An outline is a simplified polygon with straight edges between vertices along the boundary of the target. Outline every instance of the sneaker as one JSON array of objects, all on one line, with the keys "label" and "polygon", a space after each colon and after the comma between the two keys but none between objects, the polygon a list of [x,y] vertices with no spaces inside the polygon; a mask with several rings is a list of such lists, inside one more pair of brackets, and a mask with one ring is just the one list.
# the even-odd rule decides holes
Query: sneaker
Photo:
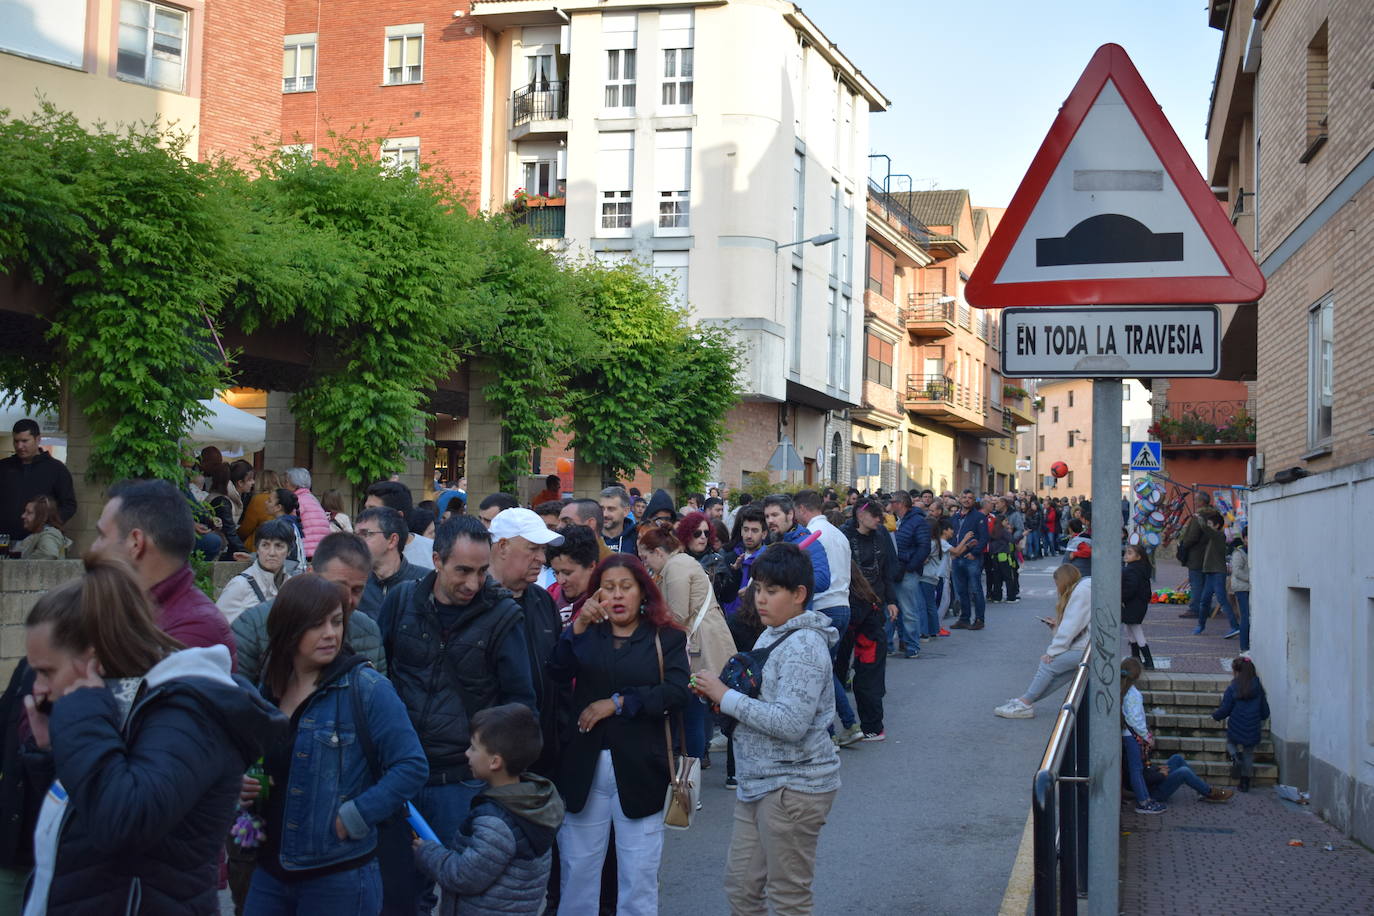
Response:
[{"label": "sneaker", "polygon": [[1141,803],[1138,803],[1135,808],[1135,812],[1139,814],[1152,815],[1162,814],[1167,810],[1167,806],[1157,800],[1149,799]]},{"label": "sneaker", "polygon": [[855,723],[849,727],[837,732],[835,739],[836,744],[840,747],[847,747],[862,740],[864,734],[859,724]]},{"label": "sneaker", "polygon": [[731,776],[727,776],[724,784],[727,789],[734,789],[738,788],[738,781],[736,777]]},{"label": "sneaker", "polygon": [[864,742],[880,742],[884,741],[886,737],[885,730],[878,732],[865,732],[861,740]]},{"label": "sneaker", "polygon": [[920,657],[920,652],[908,652],[903,655],[903,659],[914,659]]},{"label": "sneaker", "polygon": [[996,716],[1004,718],[1034,718],[1034,713],[1033,707],[1024,703],[1018,698],[1014,698],[993,710]]},{"label": "sneaker", "polygon": [[1019,595],[1016,597],[1008,598],[1007,601],[1010,602],[1019,602],[1021,599]]},{"label": "sneaker", "polygon": [[985,625],[983,621],[977,621],[970,625],[969,629],[974,630],[980,630],[984,629]]},{"label": "sneaker", "polygon": [[1233,629],[1224,636],[1225,639],[1230,639],[1238,637],[1241,631],[1237,628],[1238,629]]},{"label": "sneaker", "polygon": [[950,630],[945,628],[941,628],[937,635],[940,637],[947,637],[951,636]]},{"label": "sneaker", "polygon": [[1200,796],[1200,800],[1213,803],[1224,803],[1230,801],[1234,794],[1232,790],[1217,787],[1213,787],[1208,794]]},{"label": "sneaker", "polygon": [[723,734],[716,734],[711,740],[709,744],[709,750],[719,752],[727,749],[728,743],[728,737]]},{"label": "sneaker", "polygon": [[696,811],[701,811],[703,808],[703,801],[699,799],[696,804]]},{"label": "sneaker", "polygon": [[969,629],[971,628],[970,624],[960,620],[950,625],[950,629]]},{"label": "sneaker", "polygon": [[1200,635],[1204,633],[1204,629],[1202,626],[1198,626],[1192,631],[1192,635]]}]

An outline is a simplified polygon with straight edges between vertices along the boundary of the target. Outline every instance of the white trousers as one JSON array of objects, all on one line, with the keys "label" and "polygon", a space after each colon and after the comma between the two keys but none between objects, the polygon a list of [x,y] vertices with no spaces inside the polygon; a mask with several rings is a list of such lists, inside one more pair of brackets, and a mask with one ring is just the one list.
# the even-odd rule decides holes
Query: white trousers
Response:
[{"label": "white trousers", "polygon": [[626,817],[621,807],[609,750],[601,750],[586,803],[580,812],[566,814],[557,837],[561,862],[559,916],[598,916],[601,874],[612,822],[615,830],[619,916],[655,916],[658,912],[658,876],[662,852],[664,830],[661,811],[637,820]]}]

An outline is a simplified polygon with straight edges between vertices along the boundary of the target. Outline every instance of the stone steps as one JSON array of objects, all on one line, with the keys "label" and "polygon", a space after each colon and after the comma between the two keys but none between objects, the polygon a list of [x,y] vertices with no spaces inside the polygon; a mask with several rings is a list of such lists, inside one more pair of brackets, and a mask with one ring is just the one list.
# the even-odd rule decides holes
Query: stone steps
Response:
[{"label": "stone steps", "polygon": [[[1219,704],[1231,678],[1226,675],[1171,674],[1162,670],[1145,673],[1138,685],[1144,700],[1148,719],[1156,740],[1154,759],[1161,763],[1174,753],[1181,753],[1195,772],[1211,784],[1230,786],[1236,784],[1230,775],[1230,761],[1226,753],[1226,725],[1211,718],[1210,714]],[[1278,784],[1278,769],[1274,762],[1272,742],[1266,739],[1257,747],[1252,785],[1267,786]]]}]

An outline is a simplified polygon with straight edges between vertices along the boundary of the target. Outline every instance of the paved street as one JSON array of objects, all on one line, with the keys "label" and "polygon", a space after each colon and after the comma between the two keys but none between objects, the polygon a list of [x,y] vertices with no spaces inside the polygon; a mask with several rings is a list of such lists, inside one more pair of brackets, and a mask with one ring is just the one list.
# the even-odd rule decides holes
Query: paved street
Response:
[{"label": "paved street", "polygon": [[[1034,720],[1002,720],[992,715],[992,708],[1023,690],[1048,639],[1047,629],[1034,618],[1052,612],[1052,560],[1041,560],[1022,571],[1023,601],[988,606],[988,628],[980,632],[954,631],[953,636],[926,644],[929,657],[917,660],[889,659],[886,706],[887,741],[842,750],[843,785],[821,840],[816,879],[816,912],[991,914],[1000,906],[1029,809],[1029,786],[1052,723],[1053,700],[1040,703]],[[724,859],[729,840],[733,793],[723,788],[724,757],[706,775],[705,807],[690,832],[669,834],[662,873],[661,913],[717,914],[727,911],[722,886]]]}]

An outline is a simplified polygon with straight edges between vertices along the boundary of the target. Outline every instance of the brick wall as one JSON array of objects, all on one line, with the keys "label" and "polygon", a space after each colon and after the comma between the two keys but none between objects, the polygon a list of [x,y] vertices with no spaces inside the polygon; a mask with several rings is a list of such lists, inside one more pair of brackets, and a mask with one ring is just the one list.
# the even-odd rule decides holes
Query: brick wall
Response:
[{"label": "brick wall", "polygon": [[211,0],[206,4],[199,153],[203,160],[220,153],[239,160],[251,155],[256,142],[274,145],[280,129],[282,60],[280,38],[283,34],[285,0]]},{"label": "brick wall", "polygon": [[[1259,451],[1264,454],[1267,475],[1295,465],[1314,473],[1374,457],[1374,400],[1367,355],[1374,346],[1374,315],[1367,306],[1374,289],[1374,253],[1365,234],[1374,214],[1367,184],[1269,278],[1268,292],[1259,304],[1256,390]],[[1264,53],[1257,106],[1261,136],[1259,222],[1261,260],[1273,252],[1374,147],[1374,104],[1369,91],[1369,74],[1374,68],[1374,25],[1366,0],[1290,0],[1276,5],[1264,21]],[[1307,309],[1329,292],[1334,299],[1334,398],[1331,454],[1307,459],[1308,379]],[[1329,141],[1305,164],[1298,161],[1308,147],[1309,47],[1326,23],[1329,39]]]},{"label": "brick wall", "polygon": [[720,463],[723,482],[728,490],[740,486],[742,471],[766,471],[768,462],[778,441],[778,405],[774,403],[744,402],[735,407],[728,416],[729,435],[723,447]]},{"label": "brick wall", "polygon": [[[330,145],[329,131],[356,136],[364,129],[369,137],[420,137],[420,161],[439,166],[453,175],[459,187],[478,199],[482,169],[484,60],[487,52],[483,28],[465,15],[455,18],[454,10],[469,11],[469,0],[302,0],[287,0],[283,34],[318,33],[318,65],[315,91],[281,95],[281,135],[285,143],[305,142],[317,147]],[[386,26],[424,23],[423,83],[383,86]]]}]

